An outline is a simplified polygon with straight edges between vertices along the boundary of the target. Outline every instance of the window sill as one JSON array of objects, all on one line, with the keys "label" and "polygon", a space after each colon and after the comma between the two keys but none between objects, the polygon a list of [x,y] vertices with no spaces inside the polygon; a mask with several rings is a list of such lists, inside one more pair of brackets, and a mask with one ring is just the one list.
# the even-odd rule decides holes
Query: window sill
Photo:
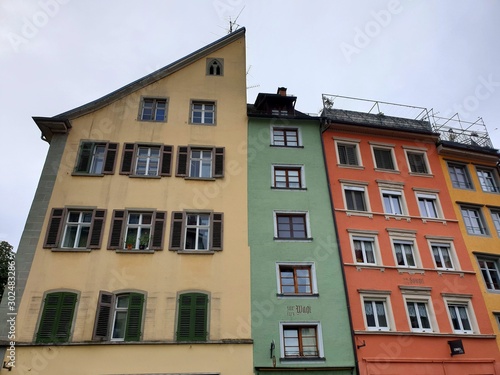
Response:
[{"label": "window sill", "polygon": [[391,218],[398,221],[404,220],[407,222],[411,222],[411,217],[401,214],[385,213],[384,215],[386,220],[390,220]]},{"label": "window sill", "polygon": [[70,175],[74,176],[83,177],[104,177],[105,175],[101,173],[99,174],[86,173],[80,172],[74,172]]},{"label": "window sill", "polygon": [[215,251],[211,250],[173,250],[177,252],[177,254],[184,254],[205,255],[211,255],[215,254]]},{"label": "window sill", "polygon": [[305,147],[303,146],[288,146],[276,145],[272,145],[271,143],[270,147],[275,148],[283,148],[298,149],[302,149]]},{"label": "window sill", "polygon": [[213,177],[195,177],[185,176],[184,179],[187,180],[193,180],[210,181],[214,181],[217,179]]},{"label": "window sill", "polygon": [[389,169],[379,168],[374,168],[374,170],[378,172],[391,173],[399,174],[402,173],[398,170]]},{"label": "window sill", "polygon": [[273,238],[275,242],[312,242],[313,240],[313,238],[306,238],[302,239],[298,238],[292,238],[288,239],[275,237]]},{"label": "window sill", "polygon": [[138,118],[137,121],[141,122],[152,123],[167,123],[167,120],[150,120]]},{"label": "window sill", "polygon": [[426,173],[410,172],[409,173],[410,176],[423,177],[432,178],[435,176],[432,174]]},{"label": "window sill", "polygon": [[49,249],[53,252],[91,252],[92,250],[93,249],[83,248],[51,248],[53,249]]},{"label": "window sill", "polygon": [[374,214],[363,211],[343,210],[345,211],[347,216],[360,216],[364,217],[373,218],[373,215]]},{"label": "window sill", "polygon": [[324,357],[309,357],[311,358],[304,357],[298,358],[300,357],[291,358],[293,357],[281,357],[279,362],[286,363],[311,363],[316,362],[321,363],[326,362],[326,358]]},{"label": "window sill", "polygon": [[272,191],[273,190],[290,191],[305,191],[308,189],[306,188],[286,188],[288,187],[283,188],[271,186]]},{"label": "window sill", "polygon": [[127,177],[133,178],[137,178],[152,179],[161,179],[162,176],[157,176],[159,175],[154,176],[140,175],[131,174]]},{"label": "window sill", "polygon": [[154,250],[148,249],[141,250],[139,249],[116,249],[115,252],[118,253],[123,253],[123,254],[127,253],[138,254],[154,254],[155,252]]},{"label": "window sill", "polygon": [[318,293],[306,294],[287,294],[277,293],[276,296],[281,299],[281,298],[286,299],[298,298],[301,299],[306,299],[308,298],[315,299],[319,298],[319,294]]},{"label": "window sill", "polygon": [[189,125],[194,125],[209,126],[216,126],[216,123],[197,123],[189,122]]},{"label": "window sill", "polygon": [[357,165],[341,164],[337,164],[337,167],[342,168],[355,169],[360,170],[364,170],[365,168],[366,167]]},{"label": "window sill", "polygon": [[353,334],[360,335],[370,335],[372,334],[377,335],[387,334],[385,335],[406,336],[420,336],[443,337],[451,337],[451,338],[459,336],[460,337],[476,338],[481,339],[492,339],[496,338],[496,335],[485,334],[475,333],[465,334],[451,333],[429,332],[404,331],[381,331],[359,330],[355,330]]}]

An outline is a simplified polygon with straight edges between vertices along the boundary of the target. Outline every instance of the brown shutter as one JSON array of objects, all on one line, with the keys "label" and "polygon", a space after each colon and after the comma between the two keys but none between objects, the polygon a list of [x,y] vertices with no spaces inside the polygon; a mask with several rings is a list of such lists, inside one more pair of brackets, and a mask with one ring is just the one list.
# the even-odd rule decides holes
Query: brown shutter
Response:
[{"label": "brown shutter", "polygon": [[116,162],[116,158],[118,150],[118,143],[108,143],[107,146],[106,154],[103,169],[103,174],[113,174]]},{"label": "brown shutter", "polygon": [[211,250],[222,250],[223,246],[223,213],[213,213],[212,218],[212,239],[211,244],[212,242]]},{"label": "brown shutter", "polygon": [[215,157],[214,170],[213,177],[217,178],[221,178],[224,177],[224,153],[225,149],[223,147],[221,148],[215,148]]},{"label": "brown shutter", "polygon": [[163,148],[162,152],[161,171],[161,176],[171,176],[172,153],[172,146],[164,145]]},{"label": "brown shutter", "polygon": [[114,210],[113,214],[110,237],[108,247],[108,249],[119,249],[123,248],[123,244],[122,233],[124,224],[125,212],[124,210]]},{"label": "brown shutter", "polygon": [[99,296],[93,335],[92,340],[105,340],[109,339],[110,333],[110,327],[112,319],[111,313],[114,303],[114,295],[111,293],[103,291],[100,291]]},{"label": "brown shutter", "polygon": [[184,216],[183,212],[172,212],[171,232],[170,235],[170,243],[169,250],[182,250],[183,226],[184,220]]},{"label": "brown shutter", "polygon": [[188,147],[183,146],[179,146],[178,148],[177,159],[177,165],[176,176],[178,176],[182,177],[187,176],[188,164]]},{"label": "brown shutter", "polygon": [[48,225],[46,236],[43,247],[46,248],[52,248],[57,247],[60,238],[60,234],[63,222],[64,215],[66,210],[62,208],[53,208],[51,214]]},{"label": "brown shutter", "polygon": [[102,234],[105,220],[106,210],[94,210],[93,214],[92,223],[89,239],[88,248],[95,249],[100,249],[101,247]]},{"label": "brown shutter", "polygon": [[122,162],[120,172],[120,174],[123,174],[128,175],[132,173],[133,159],[135,148],[135,144],[131,143],[125,143],[123,152],[122,157]]},{"label": "brown shutter", "polygon": [[150,249],[158,250],[162,250],[163,248],[164,235],[166,220],[166,216],[167,212],[161,211],[156,211],[153,226],[153,231],[151,245]]}]

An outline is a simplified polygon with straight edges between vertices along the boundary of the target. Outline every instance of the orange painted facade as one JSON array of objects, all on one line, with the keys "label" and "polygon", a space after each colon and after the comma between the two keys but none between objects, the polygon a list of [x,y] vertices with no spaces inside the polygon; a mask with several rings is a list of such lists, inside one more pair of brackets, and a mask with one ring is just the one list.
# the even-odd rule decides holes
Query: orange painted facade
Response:
[{"label": "orange painted facade", "polygon": [[[438,137],[423,125],[417,132],[355,124],[330,122],[322,135],[325,155],[346,282],[360,374],[499,374],[499,354],[494,333],[471,260],[467,251],[458,220],[452,203],[436,146]],[[465,353],[452,356],[449,341],[461,340]]]}]

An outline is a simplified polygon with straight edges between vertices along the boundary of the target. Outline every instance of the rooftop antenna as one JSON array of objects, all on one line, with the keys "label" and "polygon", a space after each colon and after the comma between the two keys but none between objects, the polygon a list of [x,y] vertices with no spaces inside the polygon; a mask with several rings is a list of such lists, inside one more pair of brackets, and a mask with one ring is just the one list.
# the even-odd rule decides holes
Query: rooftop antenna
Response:
[{"label": "rooftop antenna", "polygon": [[228,34],[233,32],[233,31],[237,30],[240,25],[236,24],[237,19],[238,19],[245,7],[244,5],[243,7],[233,22],[231,19],[231,17],[229,17],[229,27]]},{"label": "rooftop antenna", "polygon": [[[253,85],[247,86],[247,90],[253,88],[260,87],[260,84],[257,84]],[[252,65],[249,65],[248,69],[247,69],[246,74],[248,77],[251,67],[252,69]]]}]

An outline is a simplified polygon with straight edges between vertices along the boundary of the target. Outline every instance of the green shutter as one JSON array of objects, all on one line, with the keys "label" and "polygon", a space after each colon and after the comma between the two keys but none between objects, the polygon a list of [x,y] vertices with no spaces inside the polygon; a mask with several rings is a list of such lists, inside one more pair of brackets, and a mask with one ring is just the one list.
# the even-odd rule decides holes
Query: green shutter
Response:
[{"label": "green shutter", "polygon": [[198,293],[188,293],[180,296],[179,299],[179,306],[177,334],[177,341],[206,341],[207,337],[207,315],[208,297],[206,294]]},{"label": "green shutter", "polygon": [[137,293],[130,293],[129,300],[128,314],[127,319],[125,336],[124,341],[140,341],[143,309],[144,299],[144,295]]},{"label": "green shutter", "polygon": [[47,293],[45,300],[42,314],[36,338],[36,342],[41,343],[49,343],[68,342],[69,340],[74,313],[78,294],[69,292],[57,292],[48,294]]}]

